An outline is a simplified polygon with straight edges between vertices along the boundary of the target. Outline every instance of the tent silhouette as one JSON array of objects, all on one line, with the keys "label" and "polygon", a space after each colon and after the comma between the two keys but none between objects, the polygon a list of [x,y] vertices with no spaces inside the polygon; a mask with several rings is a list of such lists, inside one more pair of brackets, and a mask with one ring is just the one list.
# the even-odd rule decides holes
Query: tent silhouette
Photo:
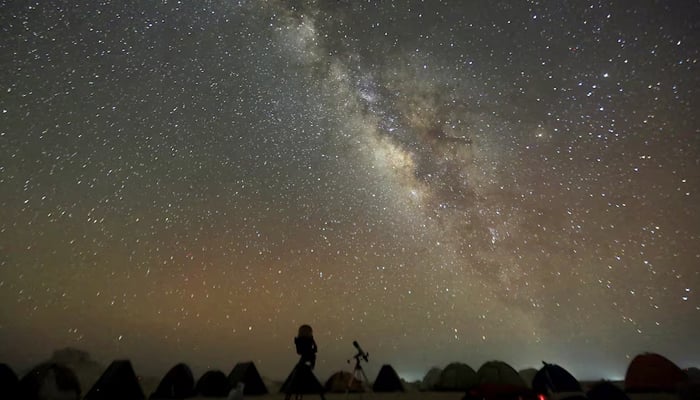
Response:
[{"label": "tent silhouette", "polygon": [[[357,380],[352,379],[352,373],[345,371],[338,371],[329,377],[324,386],[326,392],[339,393],[343,393],[347,391],[353,393],[357,393],[364,392],[364,386],[362,382]],[[352,381],[352,385],[349,389],[348,386]]]},{"label": "tent silhouette", "polygon": [[471,367],[463,363],[455,362],[449,364],[441,371],[436,385],[434,389],[438,391],[465,391],[476,385],[477,381],[477,376],[475,371]]},{"label": "tent silhouette", "polygon": [[47,398],[59,397],[62,399],[80,399],[81,391],[80,385],[77,377],[71,369],[60,364],[54,363],[43,363],[30,370],[19,382],[18,387],[19,397],[23,400],[39,400]]},{"label": "tent silhouette", "polygon": [[504,362],[500,361],[490,361],[483,364],[479,369],[477,373],[477,383],[480,385],[496,385],[522,387],[526,387],[527,386],[518,373],[511,366]]},{"label": "tent silhouette", "polygon": [[228,380],[231,386],[232,387],[236,387],[238,383],[245,383],[244,391],[244,395],[258,395],[267,394],[268,391],[254,363],[251,361],[236,364],[235,366],[228,376]]},{"label": "tent silhouette", "polygon": [[374,382],[372,390],[375,392],[394,392],[399,391],[403,392],[404,390],[402,383],[398,375],[394,369],[391,365],[385,364],[381,368]]},{"label": "tent silhouette", "polygon": [[6,364],[2,363],[0,366],[0,396],[5,399],[12,400],[17,400],[20,398],[18,396],[19,380],[17,376],[13,370]]},{"label": "tent silhouette", "polygon": [[135,400],[144,400],[145,396],[129,360],[114,360],[86,395],[83,400],[120,400],[124,399]]},{"label": "tent silhouette", "polygon": [[280,392],[288,395],[297,394],[319,394],[323,397],[324,388],[315,376],[309,366],[303,363],[298,363],[289,375],[281,387]]},{"label": "tent silhouette", "polygon": [[86,390],[93,386],[99,377],[104,372],[105,368],[97,362],[91,359],[89,353],[75,348],[67,347],[61,349],[55,350],[48,362],[51,362],[68,367],[75,373],[80,383],[81,388]]},{"label": "tent silhouette", "polygon": [[441,369],[437,367],[432,367],[426,374],[423,378],[420,384],[420,390],[423,391],[436,390],[436,388],[439,383],[441,373]]},{"label": "tent silhouette", "polygon": [[645,353],[636,356],[631,362],[626,372],[625,379],[625,391],[631,393],[662,393],[660,392],[672,393],[676,392],[680,387],[688,382],[688,378],[685,372],[670,360],[658,354],[652,353]]},{"label": "tent silhouette", "polygon": [[544,394],[550,393],[581,392],[582,390],[580,383],[567,371],[559,365],[544,363],[543,367],[536,373],[532,383],[532,387],[537,393]]},{"label": "tent silhouette", "polygon": [[689,367],[684,370],[685,373],[691,383],[700,383],[700,368],[694,367]]},{"label": "tent silhouette", "polygon": [[216,370],[211,370],[206,372],[201,376],[196,385],[196,394],[209,397],[226,397],[231,390],[231,386],[227,377],[222,371]]},{"label": "tent silhouette", "polygon": [[587,393],[588,400],[630,400],[630,398],[625,394],[623,390],[616,386],[612,383],[608,381],[603,381],[593,386]]},{"label": "tent silhouette", "polygon": [[525,383],[529,388],[532,388],[533,381],[535,376],[538,371],[536,368],[523,368],[525,369],[518,370],[518,373]]},{"label": "tent silhouette", "polygon": [[479,398],[483,397],[492,398],[509,398],[509,396],[531,395],[532,393],[518,373],[509,365],[501,361],[490,361],[483,364],[479,369],[477,373],[477,384],[468,391],[464,398]]},{"label": "tent silhouette", "polygon": [[180,399],[195,396],[194,385],[194,379],[190,368],[185,363],[179,363],[169,370],[158,385],[157,388],[153,394],[151,394],[150,399]]}]

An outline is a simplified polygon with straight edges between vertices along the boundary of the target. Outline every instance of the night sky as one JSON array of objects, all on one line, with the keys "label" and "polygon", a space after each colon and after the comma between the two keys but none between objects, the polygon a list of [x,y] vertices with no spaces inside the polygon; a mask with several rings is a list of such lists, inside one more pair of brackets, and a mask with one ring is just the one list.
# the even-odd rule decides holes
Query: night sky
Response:
[{"label": "night sky", "polygon": [[559,363],[581,378],[621,377],[632,356],[645,351],[659,352],[683,367],[700,365],[700,3],[696,1],[443,1],[277,0],[141,1],[0,1],[0,359],[20,371],[49,357],[54,349],[70,346],[84,349],[104,365],[115,358],[131,358],[138,373],[160,376],[177,361],[189,362],[197,375],[209,367],[228,371],[237,361],[254,360],[262,375],[283,379],[297,361],[292,342],[300,323],[311,324],[320,350],[316,374],[322,378],[349,365],[355,339],[369,352],[368,376],[388,362],[406,379],[421,378],[429,367],[459,360],[477,368],[486,360],[501,359],[518,368],[540,365],[540,359]]}]

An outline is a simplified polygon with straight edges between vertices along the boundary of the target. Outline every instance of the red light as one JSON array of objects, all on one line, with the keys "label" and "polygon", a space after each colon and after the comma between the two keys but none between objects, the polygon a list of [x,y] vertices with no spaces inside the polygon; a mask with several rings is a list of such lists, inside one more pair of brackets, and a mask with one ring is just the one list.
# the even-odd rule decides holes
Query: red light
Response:
[{"label": "red light", "polygon": [[538,396],[538,400],[547,400],[545,396],[546,395],[540,394]]}]

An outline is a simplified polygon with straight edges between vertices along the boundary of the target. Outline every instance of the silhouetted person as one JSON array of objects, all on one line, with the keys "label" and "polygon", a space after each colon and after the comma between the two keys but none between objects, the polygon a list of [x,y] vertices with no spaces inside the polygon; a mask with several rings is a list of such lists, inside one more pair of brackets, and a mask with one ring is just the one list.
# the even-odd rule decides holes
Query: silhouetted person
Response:
[{"label": "silhouetted person", "polygon": [[299,364],[306,364],[311,370],[315,367],[317,348],[317,346],[313,337],[313,331],[311,326],[305,324],[299,327],[298,334],[294,341],[296,347],[296,351],[300,356]]},{"label": "silhouetted person", "polygon": [[293,397],[298,400],[302,399],[303,394],[319,394],[322,400],[325,400],[324,392],[324,388],[312,372],[316,360],[317,346],[313,337],[313,331],[311,326],[305,324],[299,327],[298,334],[294,339],[297,354],[300,354],[300,359],[282,386],[281,391],[286,394],[285,400],[289,400]]}]

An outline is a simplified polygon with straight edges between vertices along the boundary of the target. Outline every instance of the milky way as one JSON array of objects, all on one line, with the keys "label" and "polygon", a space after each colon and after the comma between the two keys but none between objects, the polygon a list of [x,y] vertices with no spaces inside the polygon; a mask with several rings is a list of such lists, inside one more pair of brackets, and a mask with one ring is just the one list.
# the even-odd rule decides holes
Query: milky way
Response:
[{"label": "milky way", "polygon": [[409,380],[421,377],[429,367],[459,360],[475,368],[488,359],[502,359],[519,368],[538,365],[541,359],[558,362],[583,377],[620,376],[632,356],[643,351],[661,352],[684,367],[700,363],[696,334],[700,326],[700,201],[700,125],[697,115],[700,6],[695,2],[556,2],[253,0],[195,3],[164,1],[132,6],[84,1],[77,5],[0,2],[0,323],[0,359],[22,369],[44,359],[56,348],[70,346],[85,349],[101,362],[128,356],[143,373],[158,375],[177,362],[187,361],[198,374],[208,368],[228,369],[237,361],[254,360],[264,375],[282,378],[295,362],[292,340],[299,324],[310,323],[320,348],[318,374],[323,377],[346,366],[356,339],[370,352],[369,375],[388,362]]}]

